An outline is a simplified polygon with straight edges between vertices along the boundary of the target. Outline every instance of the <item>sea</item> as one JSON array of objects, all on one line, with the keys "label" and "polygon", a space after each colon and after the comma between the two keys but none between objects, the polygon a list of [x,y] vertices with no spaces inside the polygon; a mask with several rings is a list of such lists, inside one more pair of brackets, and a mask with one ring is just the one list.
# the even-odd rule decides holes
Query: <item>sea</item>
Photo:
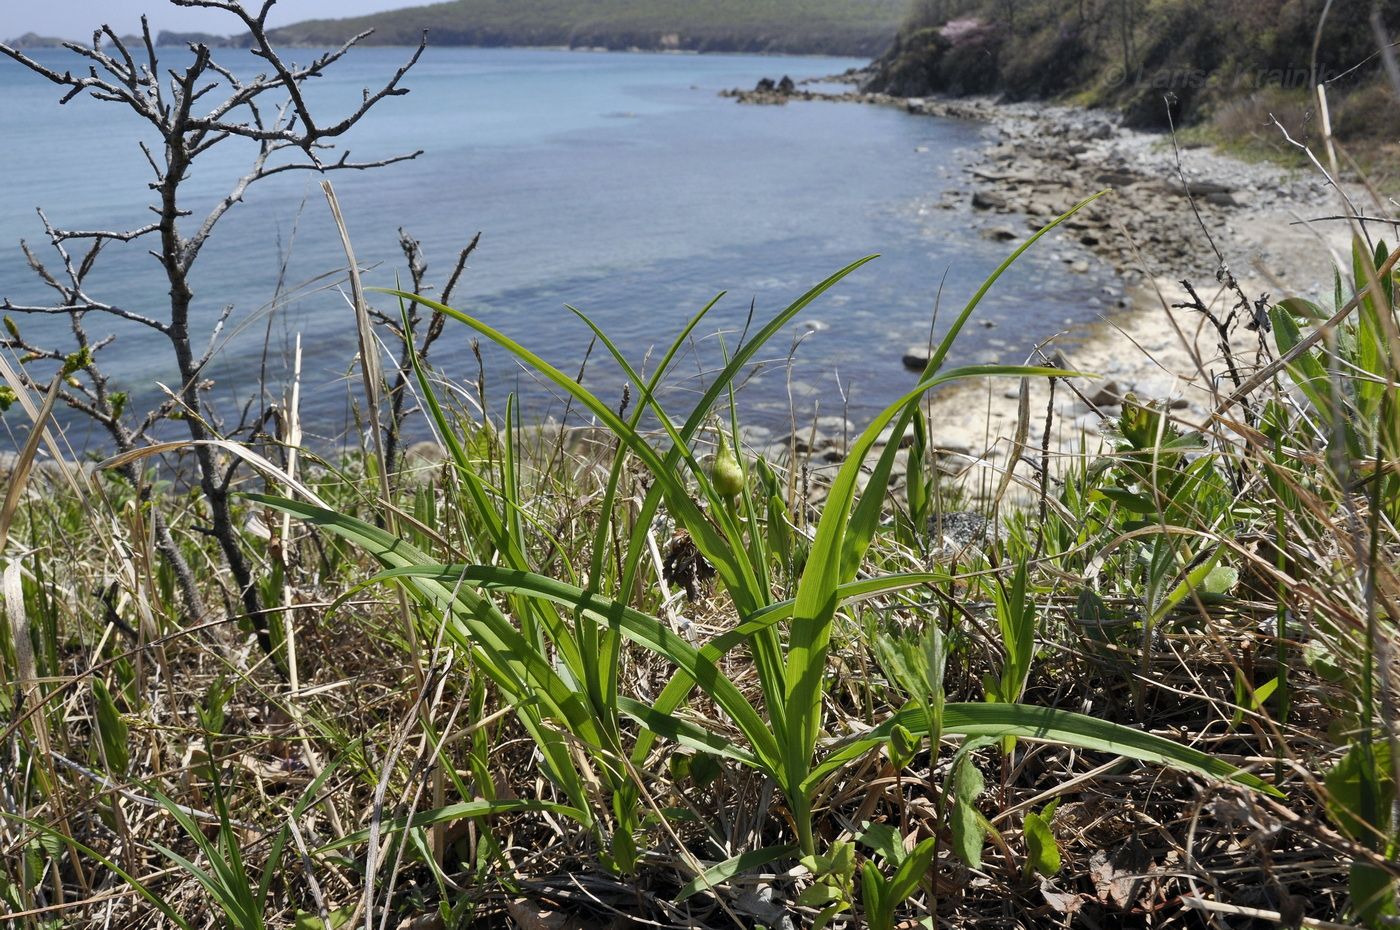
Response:
[{"label": "sea", "polygon": [[[374,169],[330,173],[367,287],[408,286],[401,231],[422,243],[428,288],[440,289],[464,245],[481,233],[451,302],[581,381],[609,405],[622,405],[627,379],[577,314],[596,322],[637,369],[648,372],[693,314],[720,297],[683,348],[660,397],[676,416],[688,413],[729,352],[816,283],[864,256],[879,255],[818,298],[758,354],[736,386],[741,420],[775,431],[816,416],[845,416],[858,426],[916,382],[901,356],[941,332],[1014,245],[981,234],[990,221],[970,209],[967,166],[988,135],[982,124],[912,115],[894,107],[795,101],[782,106],[741,105],[719,92],[789,75],[796,81],[838,74],[866,62],[839,58],[584,52],[560,50],[430,48],[402,82],[411,92],[385,99],[321,158],[375,161],[421,150],[415,159]],[[355,436],[363,405],[342,245],[315,171],[285,171],[255,184],[218,222],[194,269],[196,350],[213,345],[208,391],[224,430],[248,429],[285,398],[297,337],[302,344],[301,415],[308,442],[330,448]],[[6,141],[0,197],[0,297],[18,306],[51,306],[57,298],[30,267],[20,244],[57,277],[83,261],[84,243],[68,242],[66,260],[48,242],[39,210],[58,228],[125,231],[150,223],[152,170],[140,146],[154,137],[125,106],[80,97],[60,106],[61,89],[7,61],[0,61],[0,138]],[[952,365],[1023,360],[1039,340],[1100,315],[1118,288],[1113,274],[1071,241],[1032,249],[992,290],[953,351]],[[474,417],[484,384],[486,416],[500,417],[513,394],[523,420],[587,419],[554,384],[451,320],[428,356],[450,400]],[[91,312],[81,322],[114,389],[129,392],[128,410],[144,411],[178,385],[165,337],[136,324]],[[104,248],[83,283],[89,298],[157,319],[168,315],[167,283],[146,238]],[[357,48],[312,85],[311,104],[325,122],[337,121],[408,59],[408,48]],[[257,154],[252,143],[229,138],[198,158],[186,185],[187,234],[230,192]],[[27,343],[71,352],[74,339],[67,316],[9,312]],[[76,449],[100,453],[105,438],[66,410],[59,417]],[[18,406],[0,420],[0,447],[20,442],[24,426]],[[42,50],[34,58],[58,71],[79,65],[67,51]],[[239,74],[255,67],[242,51],[222,55]],[[385,365],[399,355],[391,332],[380,332]],[[1026,221],[1013,213],[994,222],[1026,235]],[[396,317],[397,302],[375,292],[373,306]],[[416,439],[428,436],[426,422],[414,417],[408,430]],[[167,66],[178,65],[188,51],[169,49]]]}]

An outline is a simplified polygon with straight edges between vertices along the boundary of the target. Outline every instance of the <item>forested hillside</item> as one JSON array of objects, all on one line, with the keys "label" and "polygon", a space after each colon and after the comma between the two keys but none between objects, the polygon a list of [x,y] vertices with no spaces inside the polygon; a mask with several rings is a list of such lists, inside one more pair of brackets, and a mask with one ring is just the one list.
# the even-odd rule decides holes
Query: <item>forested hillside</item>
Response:
[{"label": "forested hillside", "polygon": [[825,53],[874,57],[887,50],[908,10],[908,0],[591,0],[456,0],[349,19],[307,21],[274,31],[274,39],[284,44],[336,44],[368,28],[376,31],[369,41],[378,44],[415,44],[426,28],[434,45],[553,46],[715,51]]},{"label": "forested hillside", "polygon": [[[935,93],[1002,93],[1014,99],[1064,97],[1080,104],[1119,106],[1131,126],[1164,127],[1170,114],[1177,124],[1214,121],[1229,129],[1267,123],[1270,112],[1295,122],[1302,131],[1312,112],[1310,90],[1319,82],[1327,82],[1334,124],[1341,135],[1396,135],[1396,103],[1380,83],[1381,62],[1371,3],[1328,3],[1324,0],[947,0],[919,0],[893,48],[878,63],[874,88],[907,95]],[[1385,0],[1374,7],[1382,23],[1400,27],[1400,0]]]}]

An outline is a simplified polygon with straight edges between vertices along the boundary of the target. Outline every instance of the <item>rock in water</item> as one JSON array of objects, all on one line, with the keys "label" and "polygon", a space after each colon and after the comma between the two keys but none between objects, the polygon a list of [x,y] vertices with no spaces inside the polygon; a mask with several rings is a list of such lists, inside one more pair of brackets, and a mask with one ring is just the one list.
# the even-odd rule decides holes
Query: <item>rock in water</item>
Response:
[{"label": "rock in water", "polygon": [[924,371],[932,357],[930,348],[925,344],[912,346],[908,348],[902,357],[902,363],[905,368],[918,372]]},{"label": "rock in water", "polygon": [[985,210],[1001,210],[1007,208],[1008,203],[1005,197],[996,193],[985,191],[975,191],[972,197],[971,203],[974,209]]}]

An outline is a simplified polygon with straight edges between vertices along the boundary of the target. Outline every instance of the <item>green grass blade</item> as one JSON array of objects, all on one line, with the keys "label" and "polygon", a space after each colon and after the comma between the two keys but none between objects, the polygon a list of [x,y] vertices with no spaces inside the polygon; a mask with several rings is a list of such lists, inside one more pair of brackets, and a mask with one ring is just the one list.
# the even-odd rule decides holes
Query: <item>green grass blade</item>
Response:
[{"label": "green grass blade", "polygon": [[545,576],[490,566],[422,566],[405,566],[389,574],[393,577],[435,578],[446,584],[456,582],[498,591],[522,592],[564,604],[618,627],[629,639],[666,658],[692,678],[731,718],[748,739],[764,765],[774,766],[778,757],[777,745],[762,717],[712,661],[659,620],[620,603]]},{"label": "green grass blade", "polygon": [[[588,820],[585,814],[577,808],[539,800],[514,799],[493,801],[479,800],[458,803],[434,810],[422,811],[384,821],[379,828],[381,835],[391,835],[399,832],[467,819],[512,813],[537,811],[556,814],[587,824]],[[369,839],[371,831],[367,828],[350,833],[315,850],[318,855],[363,843]]]},{"label": "green grass blade", "polygon": [[768,766],[752,753],[735,746],[733,742],[699,725],[668,714],[659,713],[652,705],[631,698],[621,697],[619,703],[620,710],[649,730],[680,744],[692,748],[722,756],[767,773],[772,774]]},{"label": "green grass blade", "polygon": [[[649,406],[656,415],[659,423],[672,443],[672,452],[678,452],[710,506],[704,517],[717,523],[724,540],[723,545],[725,554],[732,556],[737,571],[736,575],[744,585],[744,590],[731,592],[739,603],[765,603],[769,596],[766,588],[761,585],[750,560],[737,556],[743,549],[743,532],[723,498],[714,490],[709,477],[687,442],[680,434],[667,414],[646,389],[641,387],[643,380],[605,331],[584,314],[571,307],[569,308],[588,326],[632,383],[637,385],[644,393],[637,406]],[[686,528],[695,538],[696,530],[687,524]],[[595,561],[601,556],[595,551]]]},{"label": "green grass blade", "polygon": [[570,377],[503,333],[479,320],[445,305],[407,293],[390,291],[401,298],[415,300],[468,326],[514,355],[549,382],[573,397],[621,440],[626,447],[644,463],[664,490],[667,502],[678,519],[691,530],[692,537],[732,590],[744,592],[753,589],[753,583],[745,579],[747,565],[730,551],[725,540],[690,496],[674,467],[663,462],[662,456],[610,407]]},{"label": "green grass blade", "polygon": [[678,903],[700,892],[718,887],[737,875],[756,869],[782,859],[796,857],[798,849],[790,844],[749,851],[709,867],[693,880],[681,888],[674,900]]},{"label": "green grass blade", "polygon": [[[592,745],[605,748],[594,717],[578,693],[559,676],[551,663],[488,601],[468,589],[452,588],[430,577],[408,577],[412,593],[420,602],[459,621],[463,629],[449,623],[447,632],[478,655],[482,669],[522,707],[538,700],[549,708],[549,714],[568,726],[571,732]],[[356,544],[388,567],[402,569],[434,563],[408,543],[362,521],[337,512],[282,498],[250,494],[246,498],[291,514]]]},{"label": "green grass blade", "polygon": [[261,915],[252,917],[243,910],[238,899],[230,889],[193,862],[160,843],[152,842],[152,847],[195,879],[215,901],[233,926],[242,930],[253,930],[261,925]]},{"label": "green grass blade", "polygon": [[[783,743],[786,771],[799,781],[810,764],[818,733],[826,653],[837,602],[836,592],[843,581],[845,541],[862,463],[886,426],[905,411],[908,405],[933,387],[966,377],[1001,375],[1016,377],[1049,377],[1070,374],[1058,369],[1023,366],[981,365],[954,369],[928,378],[883,410],[857,439],[832,483],[798,589],[791,632],[786,675],[788,714],[797,715],[798,722]],[[784,786],[790,804],[800,808],[804,803],[795,781]],[[804,810],[793,811],[800,830],[806,826]],[[805,850],[811,851],[809,836],[801,842]]]},{"label": "green grass blade", "polygon": [[[1260,779],[1213,755],[1134,728],[1059,709],[1019,704],[951,703],[944,705],[944,733],[949,736],[1002,738],[1008,736],[1106,753],[1220,780],[1227,780],[1280,798],[1283,794]],[[840,767],[883,744],[897,724],[915,733],[926,734],[928,725],[923,709],[910,705],[872,731],[832,751],[813,770],[808,782],[812,786]]]},{"label": "green grass blade", "polygon": [[[865,491],[849,521],[850,528],[843,543],[841,580],[848,580],[853,577],[875,534],[898,447],[898,442],[891,442],[877,461]],[[920,376],[921,381],[928,380],[939,372],[960,333],[979,304],[1004,273],[1012,267],[1019,258],[1045,236],[1106,193],[1102,191],[1083,200],[1036,232],[1009,255],[987,278],[964,307],[940,342]],[[918,403],[910,400],[892,427],[893,436],[901,436],[918,413]]]}]

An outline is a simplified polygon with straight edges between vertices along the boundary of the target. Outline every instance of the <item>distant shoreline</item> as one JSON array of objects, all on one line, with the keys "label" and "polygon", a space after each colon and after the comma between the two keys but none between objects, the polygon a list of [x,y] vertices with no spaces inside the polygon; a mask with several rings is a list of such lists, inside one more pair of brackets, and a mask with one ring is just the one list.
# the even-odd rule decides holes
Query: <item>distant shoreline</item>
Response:
[{"label": "distant shoreline", "polygon": [[[825,52],[757,51],[706,49],[649,48],[645,47],[611,48],[598,46],[530,45],[430,44],[428,49],[449,49],[547,51],[593,54],[651,54],[683,57],[690,56],[732,56],[792,59],[803,58],[822,58],[868,60],[866,55]],[[16,44],[19,40],[5,40],[1,43],[21,51],[65,51],[62,41],[89,47],[91,42],[75,40],[59,40],[54,44]],[[405,44],[364,44],[356,48],[412,51],[416,46]],[[316,43],[290,43],[282,43],[282,48],[303,49],[327,49],[333,46]],[[155,49],[183,51],[188,47],[183,44],[156,44]],[[231,51],[246,51],[246,47],[228,44],[210,47]],[[123,36],[124,41],[133,37]]]}]

